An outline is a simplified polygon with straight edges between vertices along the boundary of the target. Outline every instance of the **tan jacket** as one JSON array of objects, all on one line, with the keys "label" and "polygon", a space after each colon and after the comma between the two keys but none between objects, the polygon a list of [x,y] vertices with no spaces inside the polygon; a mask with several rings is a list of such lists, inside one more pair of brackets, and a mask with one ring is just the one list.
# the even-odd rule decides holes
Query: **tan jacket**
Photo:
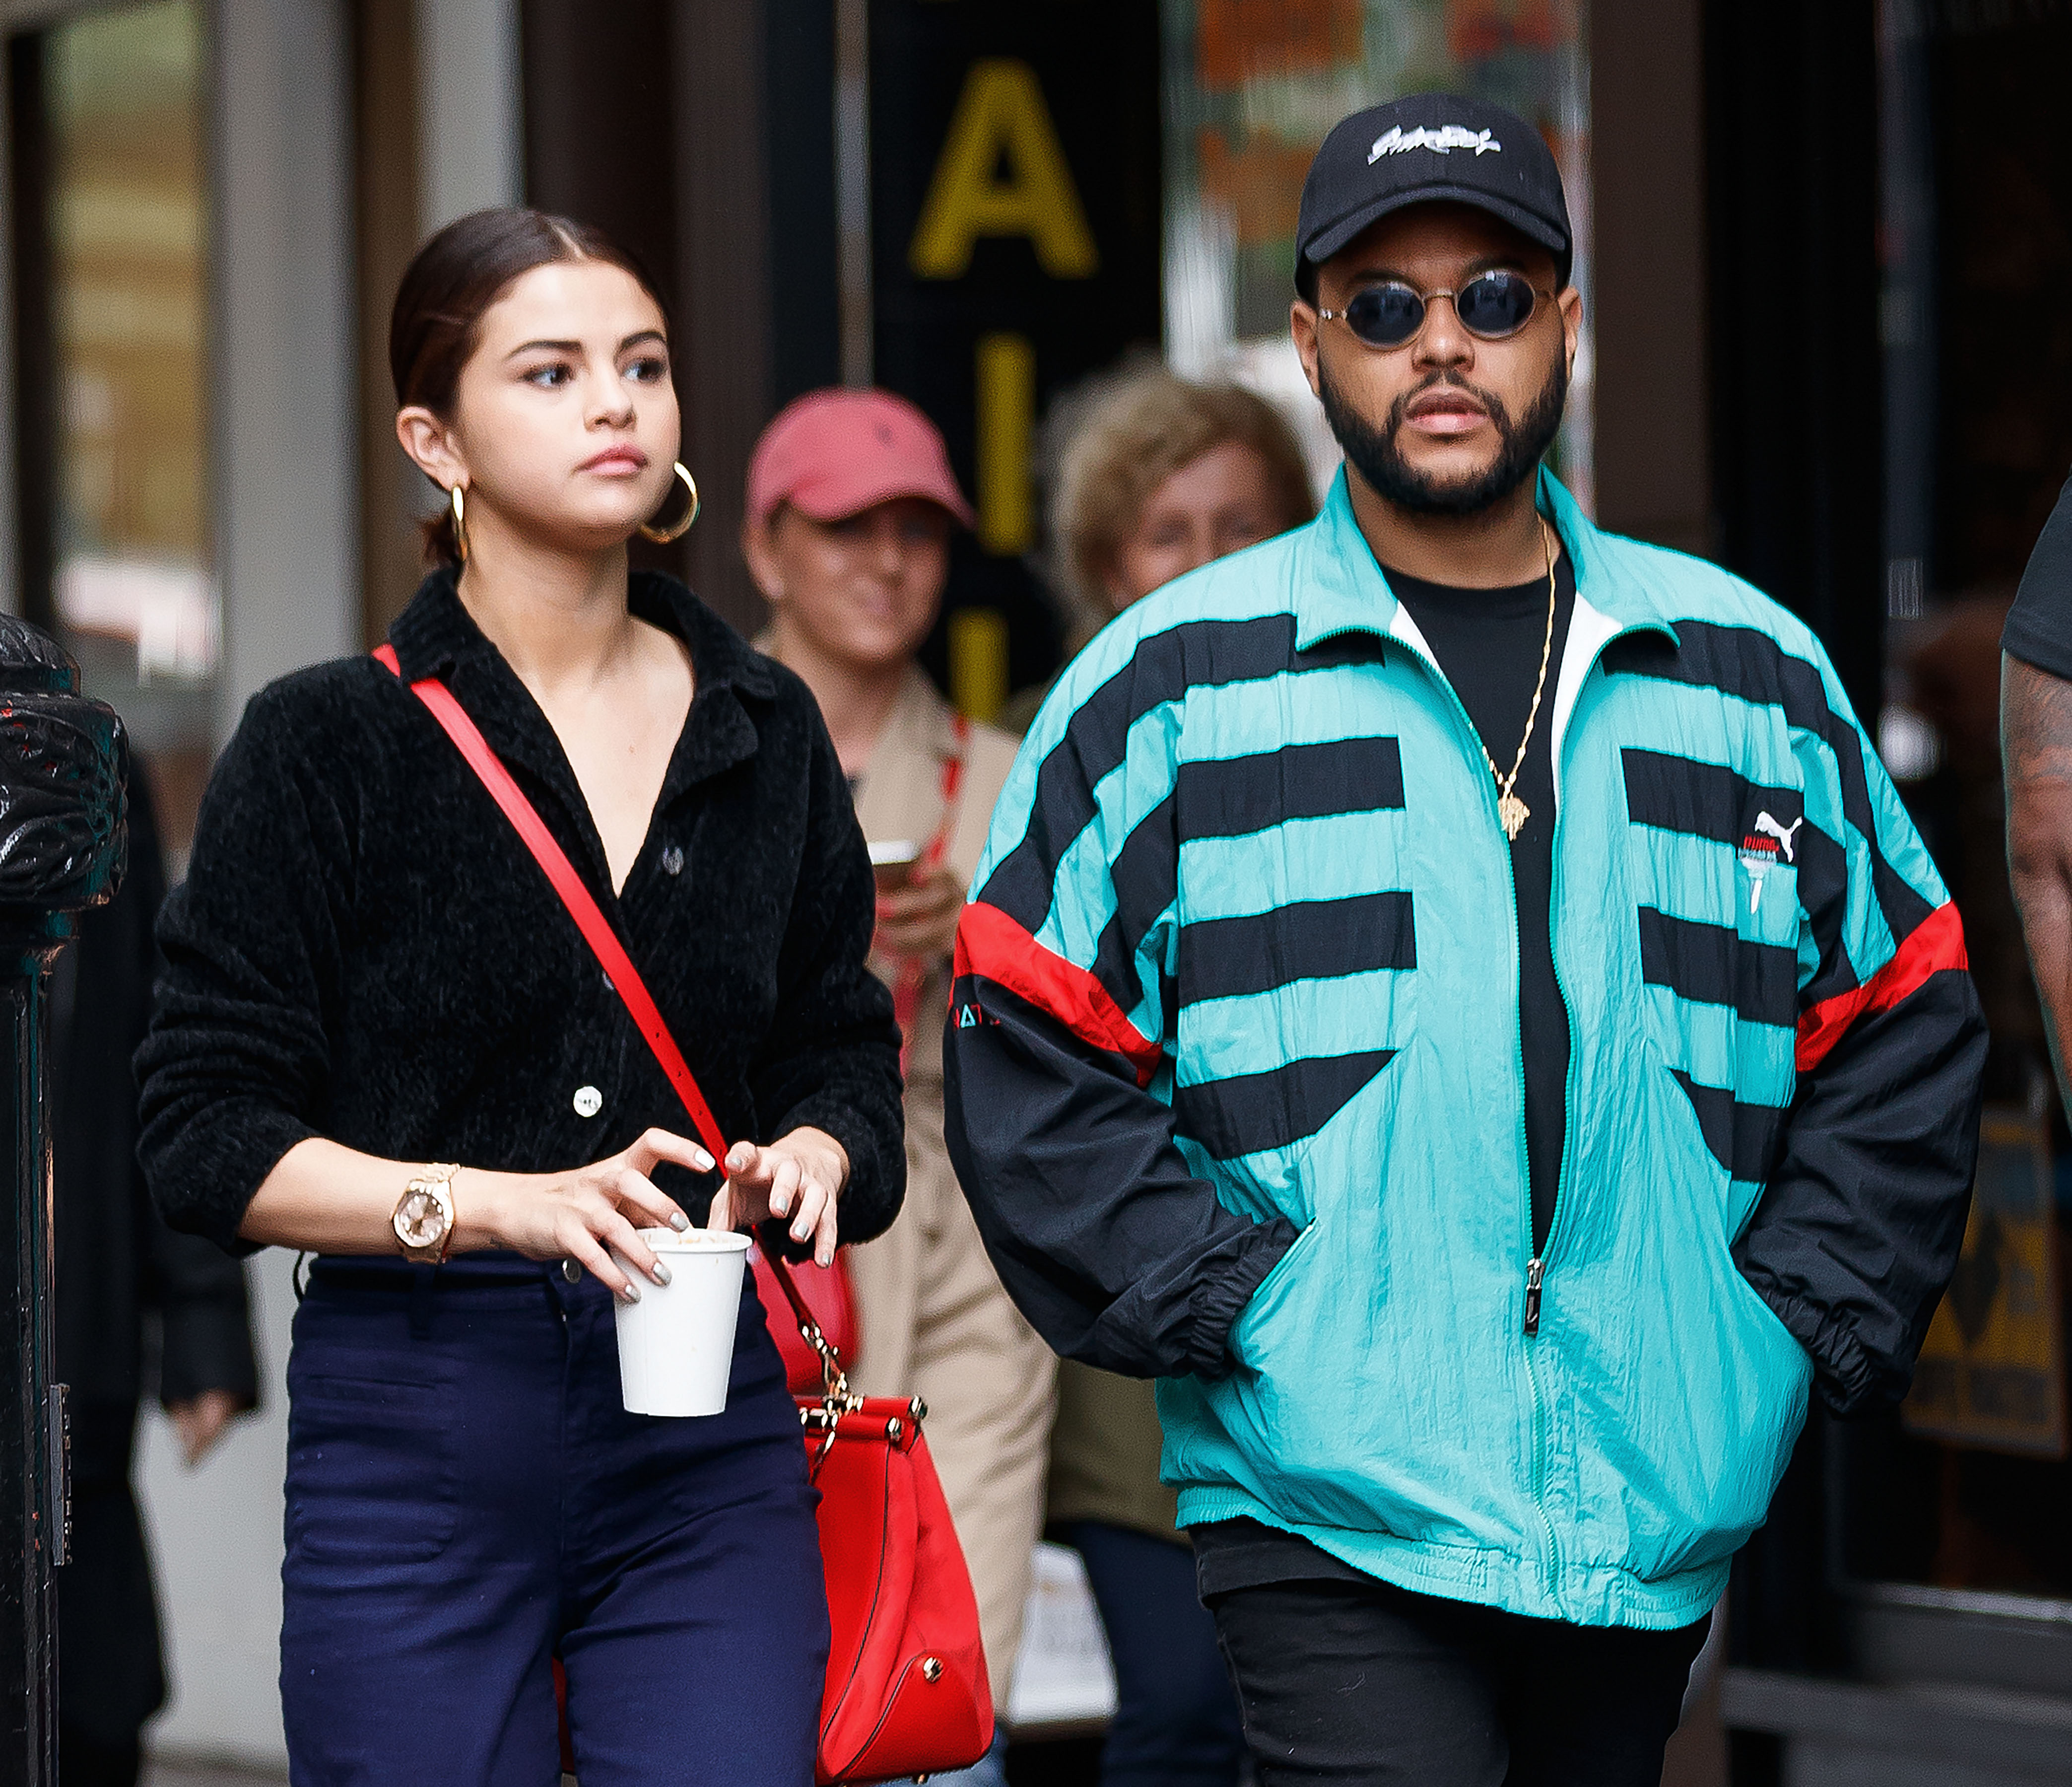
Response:
[{"label": "tan jacket", "polygon": [[[955,1176],[943,1138],[942,1036],[949,993],[948,955],[929,964],[913,1011],[906,1092],[907,1191],[902,1211],[888,1233],[849,1253],[861,1331],[850,1383],[863,1394],[920,1395],[930,1408],[925,1429],[972,1576],[995,1695],[1004,1705],[1011,1681],[1041,1521],[1055,1361],[1000,1286]],[[854,796],[865,835],[875,842],[906,842],[923,852],[949,821],[944,859],[968,886],[983,848],[992,809],[1013,760],[1017,742],[989,727],[959,727],[954,711],[920,670],[911,671]],[[946,814],[944,768],[963,755],[955,809]],[[902,965],[881,957],[872,966],[896,990]]]},{"label": "tan jacket", "polygon": [[[874,843],[906,841],[924,850],[944,823],[944,767],[962,752],[964,767],[945,858],[968,887],[985,842],[991,813],[1013,761],[1017,741],[989,727],[970,723],[960,747],[955,712],[920,669],[913,668],[855,793],[857,815],[866,838]],[[906,1064],[911,1121],[915,1092],[924,1086],[933,1093],[933,1122],[940,1126],[941,1031],[949,993],[948,961],[931,964],[919,1001]],[[896,983],[898,964],[877,957],[871,964],[889,986]]]}]

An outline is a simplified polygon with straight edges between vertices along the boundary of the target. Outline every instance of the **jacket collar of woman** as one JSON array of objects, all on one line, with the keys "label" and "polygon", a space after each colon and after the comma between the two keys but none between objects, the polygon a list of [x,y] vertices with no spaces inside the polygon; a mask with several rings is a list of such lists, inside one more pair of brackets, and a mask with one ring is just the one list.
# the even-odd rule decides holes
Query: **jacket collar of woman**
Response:
[{"label": "jacket collar of woman", "polygon": [[[535,700],[461,603],[450,567],[430,574],[389,632],[405,683],[430,677],[445,681],[498,756],[561,803],[581,842],[582,867],[594,878],[604,873],[602,846],[565,755]],[[629,605],[635,615],[683,639],[691,653],[696,686],[693,706],[671,759],[656,809],[658,817],[684,793],[755,754],[762,719],[775,693],[771,666],[683,585],[660,574],[635,571],[630,580]]]}]

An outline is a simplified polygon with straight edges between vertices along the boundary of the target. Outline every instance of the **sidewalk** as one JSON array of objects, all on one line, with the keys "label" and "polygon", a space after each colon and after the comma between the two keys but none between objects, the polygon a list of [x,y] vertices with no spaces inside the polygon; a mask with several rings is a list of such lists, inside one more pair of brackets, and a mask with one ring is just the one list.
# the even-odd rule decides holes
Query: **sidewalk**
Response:
[{"label": "sidewalk", "polygon": [[[140,1787],[277,1787],[286,1781],[284,1776],[228,1767],[162,1760],[146,1761]],[[570,1777],[563,1777],[564,1787],[574,1787]]]},{"label": "sidewalk", "polygon": [[288,1778],[286,1775],[261,1775],[246,1768],[229,1768],[203,1762],[144,1762],[142,1787],[276,1787]]},{"label": "sidewalk", "polygon": [[229,1768],[159,1760],[146,1762],[140,1787],[269,1787],[285,1780],[285,1777]]}]

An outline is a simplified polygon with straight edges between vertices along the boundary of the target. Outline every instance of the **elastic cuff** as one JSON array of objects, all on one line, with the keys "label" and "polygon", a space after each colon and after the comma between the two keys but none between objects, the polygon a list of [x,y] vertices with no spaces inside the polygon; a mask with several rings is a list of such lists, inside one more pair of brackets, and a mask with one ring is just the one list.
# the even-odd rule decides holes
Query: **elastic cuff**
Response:
[{"label": "elastic cuff", "polygon": [[1240,1240],[1239,1250],[1226,1268],[1198,1285],[1191,1299],[1192,1316],[1186,1349],[1186,1368],[1191,1373],[1211,1381],[1228,1376],[1236,1363],[1228,1348],[1231,1328],[1256,1289],[1297,1239],[1299,1231],[1285,1218],[1277,1217],[1256,1225]]},{"label": "elastic cuff", "polygon": [[1911,1373],[1881,1371],[1842,1313],[1821,1310],[1805,1298],[1785,1295],[1768,1283],[1750,1279],[1751,1287],[1809,1355],[1815,1369],[1815,1390],[1823,1406],[1838,1418],[1852,1418],[1895,1402],[1906,1394]]}]

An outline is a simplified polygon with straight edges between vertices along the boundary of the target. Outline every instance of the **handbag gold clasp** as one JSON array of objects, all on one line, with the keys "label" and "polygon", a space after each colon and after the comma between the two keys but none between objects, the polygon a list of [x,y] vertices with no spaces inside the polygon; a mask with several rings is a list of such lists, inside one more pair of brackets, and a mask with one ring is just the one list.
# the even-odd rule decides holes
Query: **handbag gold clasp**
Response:
[{"label": "handbag gold clasp", "polygon": [[816,1323],[803,1318],[799,1320],[800,1333],[820,1358],[823,1375],[823,1396],[820,1406],[800,1408],[801,1426],[821,1428],[825,1437],[814,1459],[816,1469],[833,1444],[842,1415],[861,1410],[864,1399],[851,1391],[837,1353]]}]

